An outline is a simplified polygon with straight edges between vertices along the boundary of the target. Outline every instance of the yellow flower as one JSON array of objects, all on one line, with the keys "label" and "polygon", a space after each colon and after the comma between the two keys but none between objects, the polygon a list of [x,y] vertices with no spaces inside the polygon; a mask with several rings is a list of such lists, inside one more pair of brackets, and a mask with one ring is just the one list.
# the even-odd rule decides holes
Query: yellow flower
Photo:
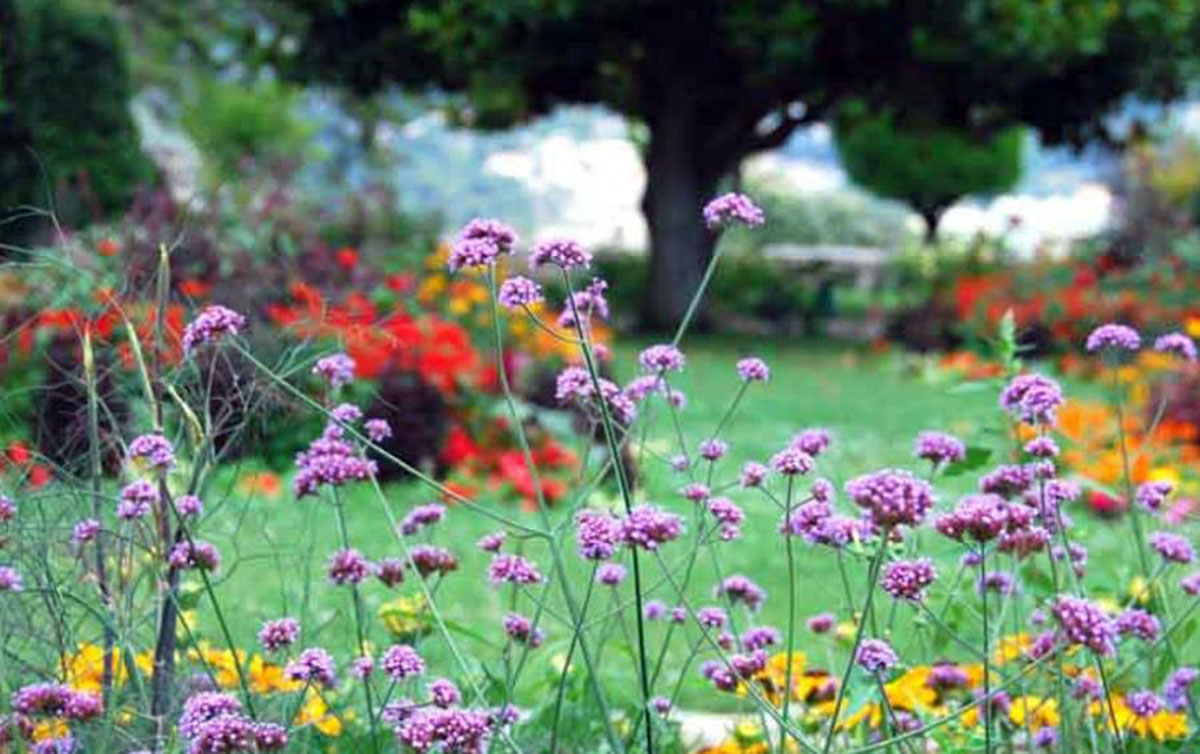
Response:
[{"label": "yellow flower", "polygon": [[343,727],[342,722],[337,716],[330,712],[327,704],[321,694],[311,690],[306,695],[305,701],[295,720],[295,725],[299,726],[312,725],[325,736],[338,736],[342,733]]},{"label": "yellow flower", "polygon": [[32,737],[34,741],[39,742],[54,739],[60,739],[66,737],[70,732],[66,722],[60,718],[51,718],[37,723],[32,732]]},{"label": "yellow flower", "polygon": [[418,593],[411,596],[402,596],[381,605],[378,611],[379,618],[390,633],[397,639],[409,639],[426,633],[432,628],[427,603],[423,593]]},{"label": "yellow flower", "polygon": [[1001,637],[993,655],[993,662],[997,665],[1002,665],[1022,657],[1031,644],[1029,633],[1021,632],[1017,634]]},{"label": "yellow flower", "polygon": [[1151,601],[1154,591],[1154,587],[1143,577],[1138,576],[1133,578],[1130,582],[1127,593],[1128,599],[1143,605],[1147,604]]},{"label": "yellow flower", "polygon": [[238,667],[246,661],[245,651],[239,650],[235,653],[227,649],[214,649],[206,642],[201,642],[199,646],[188,650],[188,657],[191,661],[207,666],[212,672],[216,682],[221,688],[230,689],[240,685],[238,673]]},{"label": "yellow flower", "polygon": [[1023,727],[1027,725],[1035,731],[1043,727],[1058,727],[1060,720],[1056,699],[1027,695],[1013,698],[1009,710],[1009,718],[1016,727]]},{"label": "yellow flower", "polygon": [[256,654],[252,657],[248,671],[249,685],[251,690],[258,694],[268,694],[281,691],[285,692],[298,690],[302,685],[299,681],[290,680],[285,677],[282,666],[268,661]]},{"label": "yellow flower", "polygon": [[[89,643],[78,643],[76,652],[63,657],[63,664],[65,668],[65,681],[72,689],[98,694],[102,691],[104,664],[104,648],[98,645]],[[114,647],[112,658],[112,678],[114,687],[119,687],[128,681],[128,668],[119,647]],[[134,655],[134,663],[141,673],[149,677],[153,670],[153,658],[150,651]]]}]

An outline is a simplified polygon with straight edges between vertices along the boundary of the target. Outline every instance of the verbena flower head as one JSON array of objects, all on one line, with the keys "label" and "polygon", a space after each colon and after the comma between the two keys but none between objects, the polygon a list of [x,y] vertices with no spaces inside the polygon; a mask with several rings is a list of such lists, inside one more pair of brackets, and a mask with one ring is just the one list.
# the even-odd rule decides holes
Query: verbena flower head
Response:
[{"label": "verbena flower head", "polygon": [[6,495],[0,494],[0,523],[8,522],[14,519],[17,513],[17,507],[13,500]]},{"label": "verbena flower head", "polygon": [[345,424],[353,424],[360,420],[363,416],[362,410],[357,406],[351,403],[341,403],[333,408],[330,413],[331,417],[337,422]]},{"label": "verbena flower head", "polygon": [[159,501],[159,494],[158,487],[152,482],[145,480],[138,480],[122,488],[117,511],[118,518],[125,520],[132,520],[141,518],[149,514],[151,510]]},{"label": "verbena flower head", "polygon": [[179,515],[194,518],[203,514],[204,508],[203,502],[198,496],[189,494],[180,496],[175,502],[175,507]]},{"label": "verbena flower head", "polygon": [[1098,327],[1091,332],[1086,341],[1086,349],[1090,352],[1095,352],[1107,350],[1114,350],[1137,351],[1141,346],[1141,337],[1137,331],[1128,326],[1114,323],[1108,323]]},{"label": "verbena flower head", "polygon": [[1033,732],[1032,743],[1035,748],[1042,749],[1052,749],[1056,747],[1059,741],[1059,734],[1057,728],[1050,726],[1044,726]]},{"label": "verbena flower head", "polygon": [[896,666],[899,661],[895,652],[887,642],[879,639],[866,639],[861,642],[854,661],[865,670],[873,675],[879,674]]},{"label": "verbena flower head", "polygon": [[756,227],[762,225],[765,221],[765,213],[747,196],[740,193],[731,192],[716,197],[708,202],[704,207],[702,213],[705,224],[710,229],[714,229],[735,224],[739,224],[749,227]]},{"label": "verbena flower head", "polygon": [[477,541],[476,545],[481,551],[495,553],[501,550],[507,538],[506,532],[502,531],[497,531],[485,535]]},{"label": "verbena flower head", "polygon": [[77,522],[72,529],[72,541],[77,544],[81,544],[92,541],[99,535],[101,528],[100,521],[90,518]]},{"label": "verbena flower head", "polygon": [[807,622],[807,626],[812,633],[821,634],[829,632],[836,626],[837,619],[834,614],[825,612],[817,614],[810,617]]},{"label": "verbena flower head", "polygon": [[489,579],[493,584],[508,583],[526,585],[539,583],[544,579],[534,563],[520,556],[513,554],[502,553],[494,556],[489,566]]},{"label": "verbena flower head", "polygon": [[338,353],[319,359],[311,372],[323,379],[332,387],[339,387],[353,381],[355,377],[356,365],[354,359],[343,353]]},{"label": "verbena flower head", "polygon": [[679,537],[683,530],[682,521],[678,516],[651,505],[641,505],[632,509],[630,513],[622,522],[622,539],[628,546],[648,550],[656,550],[662,545]]},{"label": "verbena flower head", "polygon": [[1029,423],[1051,425],[1055,423],[1057,410],[1065,401],[1061,388],[1056,381],[1039,374],[1023,374],[1014,377],[1001,393],[1000,404],[1003,409]]},{"label": "verbena flower head", "polygon": [[1200,571],[1196,572],[1184,577],[1180,581],[1180,588],[1187,594],[1191,596],[1200,596]]},{"label": "verbena flower head", "polygon": [[667,607],[661,600],[650,600],[645,603],[643,607],[643,614],[646,620],[662,620],[667,614]]},{"label": "verbena flower head", "polygon": [[8,592],[13,593],[23,591],[23,581],[21,575],[14,567],[8,566],[0,566],[0,593]]},{"label": "verbena flower head", "polygon": [[576,538],[577,550],[581,557],[590,560],[605,560],[612,556],[622,539],[623,531],[621,522],[611,514],[606,511],[591,509],[583,509],[576,516]]},{"label": "verbena flower head", "polygon": [[544,637],[543,632],[535,627],[532,620],[526,616],[514,613],[510,613],[503,618],[503,628],[509,639],[517,643],[526,645],[532,648],[537,648],[542,642]]},{"label": "verbena flower head", "polygon": [[906,471],[890,469],[868,474],[849,481],[845,488],[848,495],[854,503],[868,512],[871,520],[877,527],[888,528],[903,525],[915,526],[923,521],[934,502],[932,488],[926,483]]},{"label": "verbena flower head", "polygon": [[1185,536],[1165,532],[1154,532],[1149,538],[1151,546],[1167,563],[1191,564],[1196,557],[1194,548]]},{"label": "verbena flower head", "polygon": [[339,437],[337,426],[328,429],[296,457],[297,472],[293,480],[293,489],[298,497],[316,494],[321,486],[339,487],[352,482],[370,480],[377,472],[378,468],[375,462],[359,455],[354,446]]},{"label": "verbena flower head", "polygon": [[412,677],[423,674],[426,668],[425,662],[413,647],[403,644],[392,646],[385,651],[381,659],[381,668],[393,681],[400,682]]},{"label": "verbena flower head", "polygon": [[969,683],[969,677],[965,671],[953,663],[945,662],[939,662],[932,665],[925,684],[931,688],[942,690],[946,690],[966,687]]},{"label": "verbena flower head", "polygon": [[1059,446],[1053,439],[1048,436],[1042,436],[1033,439],[1026,443],[1023,449],[1028,454],[1036,458],[1054,458],[1058,456],[1060,452]]},{"label": "verbena flower head", "polygon": [[711,438],[700,443],[698,450],[700,457],[711,462],[718,460],[727,454],[729,447],[727,443],[719,439]]},{"label": "verbena flower head", "polygon": [[493,724],[492,715],[489,711],[454,708],[445,709],[434,706],[415,709],[413,714],[403,721],[396,730],[396,737],[403,746],[415,752],[441,752],[445,754],[483,754]]},{"label": "verbena flower head", "polygon": [[624,566],[614,563],[605,563],[596,570],[596,582],[606,586],[618,586],[626,579],[626,570]]},{"label": "verbena flower head", "polygon": [[161,433],[151,433],[136,437],[129,445],[127,451],[129,459],[143,461],[152,468],[163,470],[171,468],[175,465],[175,456],[172,444]]},{"label": "verbena flower head", "polygon": [[685,364],[685,358],[682,352],[675,346],[668,344],[659,344],[647,347],[639,354],[638,361],[643,370],[651,374],[657,374],[668,371],[682,371]]},{"label": "verbena flower head", "polygon": [[555,265],[565,270],[576,269],[586,269],[591,265],[592,255],[577,242],[569,239],[553,239],[540,242],[533,246],[529,254],[529,260],[531,267],[536,268],[550,264]]},{"label": "verbena flower head", "polygon": [[960,461],[964,459],[966,452],[965,447],[961,440],[951,435],[945,433],[932,431],[924,431],[917,436],[914,447],[914,453],[916,457],[929,461],[936,466]]},{"label": "verbena flower head", "polygon": [[884,591],[894,598],[915,602],[923,601],[925,589],[937,578],[937,572],[931,560],[926,557],[914,560],[902,560],[888,564],[882,576],[881,585]]},{"label": "verbena flower head", "polygon": [[1130,692],[1126,695],[1126,703],[1132,713],[1141,718],[1150,718],[1163,709],[1162,699],[1157,694],[1150,690],[1138,690]]},{"label": "verbena flower head", "polygon": [[1052,605],[1051,611],[1059,625],[1067,642],[1073,645],[1082,645],[1098,655],[1111,655],[1114,650],[1114,640],[1116,631],[1112,621],[1101,608],[1085,599],[1071,596],[1059,596]]},{"label": "verbena flower head", "polygon": [[990,494],[980,494],[965,496],[953,511],[938,517],[934,523],[935,529],[944,536],[961,541],[987,542],[998,537],[1008,524],[1008,504],[998,496]]},{"label": "verbena flower head", "polygon": [[812,542],[814,534],[823,522],[834,514],[831,507],[827,502],[814,499],[802,504],[794,509],[790,517],[784,520],[780,529],[783,534],[793,536],[802,536]]},{"label": "verbena flower head", "polygon": [[291,662],[284,668],[284,676],[291,680],[314,683],[329,688],[336,686],[336,666],[332,657],[327,651],[319,647],[311,647],[305,649]]},{"label": "verbena flower head", "polygon": [[1172,673],[1163,686],[1163,699],[1165,707],[1172,712],[1181,712],[1189,706],[1191,695],[1190,689],[1200,677],[1200,671],[1193,667],[1180,667]]},{"label": "verbena flower head", "polygon": [[215,342],[227,336],[236,336],[246,325],[246,317],[226,307],[218,305],[208,305],[185,328],[182,338],[182,343],[185,353],[191,354],[201,345]]},{"label": "verbena flower head", "polygon": [[739,482],[743,488],[756,488],[761,486],[768,473],[768,468],[761,463],[753,462],[747,462],[743,467],[739,476]]},{"label": "verbena flower head", "polygon": [[844,548],[852,542],[870,534],[870,526],[866,523],[850,516],[840,515],[831,515],[818,521],[804,536],[812,543],[838,549]]},{"label": "verbena flower head", "polygon": [[444,575],[458,569],[458,560],[451,552],[443,548],[429,545],[420,545],[409,549],[409,563],[423,579],[435,574]]},{"label": "verbena flower head", "polygon": [[636,415],[637,407],[633,400],[613,382],[604,378],[598,378],[594,383],[588,371],[579,367],[567,367],[557,376],[555,397],[558,403],[566,405],[574,402],[598,412],[595,399],[597,383],[601,396],[614,419],[623,424],[630,424]]},{"label": "verbena flower head", "polygon": [[375,564],[375,577],[388,588],[401,584],[404,580],[405,563],[401,558],[388,557],[380,560]]},{"label": "verbena flower head", "polygon": [[1188,362],[1197,362],[1197,348],[1193,339],[1182,333],[1175,332],[1159,336],[1154,342],[1154,350],[1158,352],[1176,355]]},{"label": "verbena flower head", "polygon": [[748,357],[739,360],[736,364],[736,370],[740,379],[746,382],[764,382],[770,379],[770,370],[767,364],[761,358],[753,357]]},{"label": "verbena flower head", "polygon": [[498,294],[498,300],[501,306],[511,310],[530,306],[543,300],[544,296],[540,285],[527,277],[515,276],[505,280],[500,286]]},{"label": "verbena flower head", "polygon": [[805,453],[815,459],[827,450],[831,443],[831,435],[827,429],[818,427],[804,429],[791,439],[789,447],[797,449]]},{"label": "verbena flower head", "polygon": [[1002,596],[1010,595],[1015,589],[1015,581],[1010,573],[1003,571],[988,571],[986,575],[982,575],[976,582],[976,592],[982,595],[992,591]]},{"label": "verbena flower head", "polygon": [[220,716],[237,715],[242,714],[242,704],[238,699],[226,693],[206,691],[195,693],[186,699],[178,723],[178,729],[181,736],[188,739],[194,738],[203,724]]},{"label": "verbena flower head", "polygon": [[693,503],[698,503],[706,501],[711,495],[711,490],[707,485],[697,482],[691,482],[683,487],[681,490],[683,497]]},{"label": "verbena flower head", "polygon": [[740,536],[742,524],[745,518],[744,511],[731,500],[725,497],[717,497],[708,501],[708,511],[717,521],[719,525],[719,536],[724,541],[730,541]]},{"label": "verbena flower head", "polygon": [[416,507],[407,514],[399,526],[400,533],[405,536],[410,536],[441,521],[445,517],[446,507],[437,503],[431,503]]},{"label": "verbena flower head", "polygon": [[696,615],[697,620],[703,627],[714,630],[718,630],[723,629],[727,621],[727,616],[724,610],[718,607],[712,606],[698,608]]},{"label": "verbena flower head", "polygon": [[789,447],[777,453],[771,458],[770,465],[775,472],[784,476],[793,476],[807,474],[814,466],[814,461],[811,455],[795,447]]},{"label": "verbena flower head", "polygon": [[1161,632],[1161,625],[1158,619],[1146,611],[1136,608],[1128,608],[1115,619],[1114,626],[1119,636],[1132,636],[1148,642],[1156,641]]},{"label": "verbena flower head", "polygon": [[370,418],[363,425],[369,439],[375,443],[381,443],[393,436],[393,431],[390,425],[385,419],[379,418]]},{"label": "verbena flower head", "polygon": [[1174,490],[1174,485],[1168,481],[1150,481],[1139,485],[1135,494],[1136,503],[1148,511],[1158,511],[1166,500]]},{"label": "verbena flower head", "polygon": [[1034,467],[1027,465],[1001,465],[982,477],[979,484],[981,492],[993,494],[1008,498],[1016,497],[1026,491],[1034,484],[1036,477]]},{"label": "verbena flower head", "polygon": [[427,688],[431,701],[434,706],[445,709],[458,704],[461,700],[461,693],[453,682],[445,678],[437,678],[430,681]]},{"label": "verbena flower head", "polygon": [[279,619],[269,620],[263,623],[258,634],[258,641],[266,652],[275,652],[289,647],[298,640],[300,632],[300,625],[296,619],[289,617],[284,617]]},{"label": "verbena flower head", "polygon": [[190,541],[185,540],[174,545],[168,558],[168,562],[171,567],[180,570],[196,570],[215,571],[220,567],[220,556],[216,547],[210,543],[202,540],[194,539]]},{"label": "verbena flower head", "polygon": [[452,245],[447,261],[447,267],[452,273],[462,269],[474,269],[485,268],[494,263],[501,253],[500,249],[495,243],[483,238],[466,238],[460,237]]},{"label": "verbena flower head", "polygon": [[287,730],[284,726],[272,723],[258,723],[255,727],[254,734],[256,746],[259,752],[272,751],[280,751],[286,748],[289,742]]},{"label": "verbena flower head", "polygon": [[[592,317],[608,318],[610,314],[609,306],[605,293],[608,287],[607,282],[599,278],[593,278],[585,288],[570,293],[557,320],[557,325],[562,328],[575,328],[580,325],[588,325]],[[603,344],[594,344],[598,357],[603,358]]]},{"label": "verbena flower head", "polygon": [[741,643],[748,651],[781,645],[781,636],[779,630],[770,626],[758,626],[747,629],[741,636]]},{"label": "verbena flower head", "polygon": [[719,585],[716,591],[717,596],[723,596],[732,604],[740,603],[746,606],[750,611],[756,611],[762,606],[766,599],[766,592],[748,577],[740,574],[736,574],[728,577]]}]

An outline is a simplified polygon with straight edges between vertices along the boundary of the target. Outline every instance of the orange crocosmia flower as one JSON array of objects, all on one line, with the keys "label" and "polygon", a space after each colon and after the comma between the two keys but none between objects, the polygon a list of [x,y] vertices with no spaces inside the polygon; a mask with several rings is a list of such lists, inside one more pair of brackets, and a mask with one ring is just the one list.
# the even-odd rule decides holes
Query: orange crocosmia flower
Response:
[{"label": "orange crocosmia flower", "polygon": [[193,299],[201,299],[205,298],[211,293],[212,287],[209,283],[196,279],[187,279],[180,282],[179,287],[180,294]]},{"label": "orange crocosmia flower", "polygon": [[276,500],[280,495],[282,490],[281,480],[277,474],[267,471],[260,472],[248,472],[241,475],[238,480],[238,488],[243,494],[260,496]]},{"label": "orange crocosmia flower", "polygon": [[105,238],[97,242],[97,251],[101,256],[108,257],[112,257],[119,253],[120,247],[116,240],[109,238]]}]

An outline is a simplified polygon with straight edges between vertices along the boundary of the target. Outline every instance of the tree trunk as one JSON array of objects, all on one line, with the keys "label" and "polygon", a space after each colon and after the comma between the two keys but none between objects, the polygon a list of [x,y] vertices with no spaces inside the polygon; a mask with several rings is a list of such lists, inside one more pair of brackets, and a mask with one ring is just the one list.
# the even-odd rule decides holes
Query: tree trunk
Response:
[{"label": "tree trunk", "polygon": [[922,218],[925,225],[924,243],[928,245],[935,245],[938,241],[938,232],[941,219],[948,206],[941,204],[935,206],[919,208],[918,212]]},{"label": "tree trunk", "polygon": [[715,236],[705,228],[701,215],[703,205],[711,196],[720,177],[720,170],[701,167],[713,164],[712,155],[704,155],[693,130],[697,125],[686,102],[666,105],[660,116],[651,122],[651,136],[644,160],[647,173],[647,183],[641,206],[648,225],[650,246],[649,273],[642,308],[642,324],[649,329],[667,331],[678,327],[700,283],[713,252]]}]

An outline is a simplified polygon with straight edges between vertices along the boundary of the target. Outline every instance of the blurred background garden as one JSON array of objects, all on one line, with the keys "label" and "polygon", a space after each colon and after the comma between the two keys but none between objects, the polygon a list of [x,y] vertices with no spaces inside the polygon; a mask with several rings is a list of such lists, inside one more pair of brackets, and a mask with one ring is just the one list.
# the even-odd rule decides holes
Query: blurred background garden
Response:
[{"label": "blurred background garden", "polygon": [[[595,254],[590,273],[607,282],[605,311],[592,313],[605,376],[626,385],[642,348],[671,338],[718,249],[721,257],[686,336],[687,369],[671,384],[687,397],[679,413],[693,426],[724,429],[732,468],[769,458],[803,428],[826,428],[834,439],[821,471],[836,486],[877,467],[918,468],[911,442],[924,429],[951,432],[969,448],[968,460],[937,481],[944,501],[972,491],[985,464],[1001,463],[1013,441],[996,396],[1014,370],[1033,367],[1062,381],[1069,398],[1058,414],[1061,474],[1083,490],[1067,510],[1091,552],[1089,580],[1112,606],[1139,601],[1147,581],[1128,547],[1132,485],[1169,481],[1175,492],[1154,522],[1193,537],[1200,510],[1200,372],[1193,363],[1146,351],[1112,371],[1083,353],[1086,335],[1104,322],[1200,337],[1200,10],[1195,0],[709,2],[390,0],[0,0],[0,493],[22,501],[47,500],[100,468],[107,486],[126,479],[126,442],[149,428],[143,351],[177,381],[180,394],[159,395],[182,438],[192,431],[185,397],[202,393],[216,464],[206,478],[206,535],[225,555],[215,588],[235,606],[227,631],[249,648],[262,621],[293,610],[329,649],[352,650],[355,638],[330,628],[347,610],[343,593],[320,589],[332,523],[292,493],[293,460],[326,425],[313,360],[338,350],[355,360],[358,378],[343,395],[392,427],[370,457],[401,459],[406,468],[381,463],[378,478],[400,516],[418,504],[445,503],[459,571],[482,574],[491,556],[472,544],[497,528],[496,519],[456,505],[458,495],[507,520],[535,522],[538,497],[565,516],[582,500],[619,508],[618,485],[583,471],[605,449],[598,428],[556,398],[555,376],[579,359],[568,343],[574,327],[547,303],[533,306],[549,328],[512,315],[501,320],[508,349],[498,363],[489,278],[446,268],[455,232],[474,217],[502,218],[528,242],[573,237]],[[699,718],[684,730],[687,749],[718,744],[721,752],[766,751],[758,732],[726,738],[746,698],[717,692],[695,671],[686,642],[665,654],[681,670],[676,703]],[[772,595],[759,620],[783,625],[788,587],[775,508],[746,502],[745,541],[724,554],[723,572],[747,574]],[[642,449],[620,457],[639,497],[683,514],[692,508],[668,459],[679,450],[673,413],[658,412],[637,426]],[[468,646],[490,647],[510,595],[475,578],[448,578],[436,588],[450,631]],[[187,373],[182,333],[196,311],[211,303],[244,313],[246,347]],[[420,592],[375,584],[364,588],[379,641],[434,631]],[[182,581],[180,649],[236,666],[197,581]],[[732,228],[718,239],[700,220],[705,201],[728,190],[752,196],[768,218],[762,229]],[[372,558],[396,549],[366,486],[347,493],[349,536]],[[517,705],[532,708],[558,684],[570,634],[555,636],[517,687]],[[799,553],[800,615],[822,613],[843,598],[825,560]],[[739,357],[765,358],[773,377],[726,423]],[[323,701],[306,707],[313,748],[363,726]],[[849,650],[845,628],[804,639],[810,659],[829,668]],[[577,740],[562,751],[587,751],[601,736],[579,678]],[[504,397],[510,384],[540,473],[532,474]],[[74,624],[59,643],[78,662],[99,635]],[[28,501],[42,529],[70,529],[64,510]],[[636,702],[637,666],[623,658],[610,672]],[[954,574],[953,543],[934,542],[925,553]],[[1194,617],[1180,628],[1182,647],[1200,653]],[[1,564],[23,534],[0,527]],[[538,279],[555,301],[569,292],[552,276]],[[15,628],[0,643],[13,658],[24,650]],[[452,496],[418,485],[413,470],[437,480]],[[1120,414],[1107,400],[1114,386],[1129,397]],[[450,648],[431,641],[427,657],[448,661]],[[645,596],[671,602],[669,585],[658,583]],[[691,587],[697,601],[712,598],[708,582]],[[550,751],[534,734],[526,750]]]}]

